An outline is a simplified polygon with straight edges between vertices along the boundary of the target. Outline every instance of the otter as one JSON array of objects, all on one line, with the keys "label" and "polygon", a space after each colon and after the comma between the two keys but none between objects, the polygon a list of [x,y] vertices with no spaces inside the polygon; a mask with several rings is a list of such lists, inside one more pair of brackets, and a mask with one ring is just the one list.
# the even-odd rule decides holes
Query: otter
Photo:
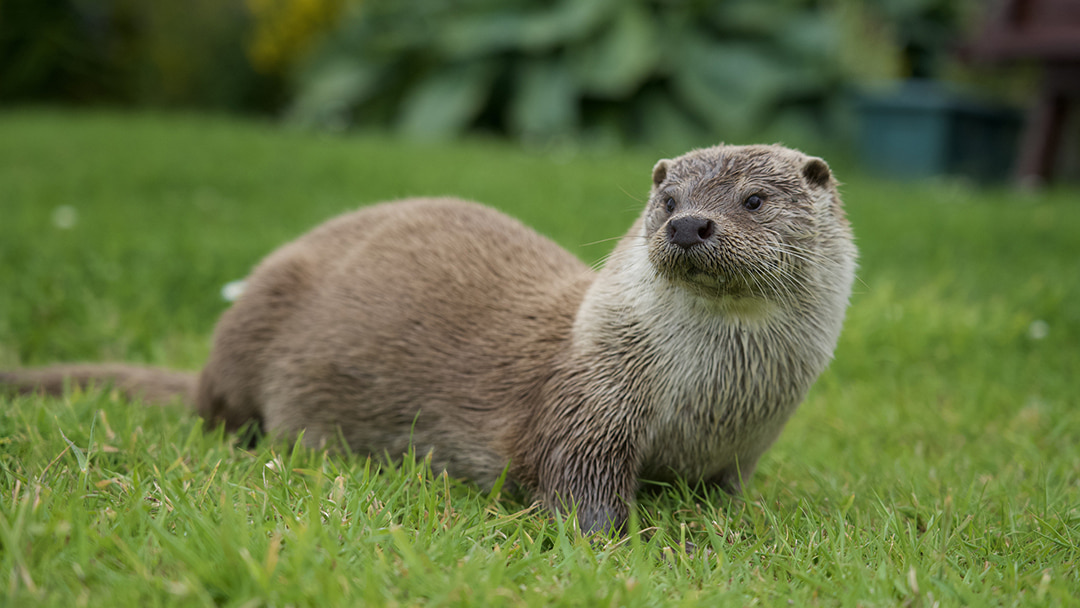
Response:
[{"label": "otter", "polygon": [[250,273],[245,290],[216,326],[210,359],[200,375],[116,365],[60,367],[4,373],[0,381],[28,390],[61,391],[65,382],[109,379],[123,390],[159,402],[174,396],[191,401],[200,415],[233,431],[251,423],[272,434],[303,435],[304,443],[321,447],[342,438],[351,451],[396,457],[410,448],[432,457],[432,467],[489,487],[504,473],[554,512],[575,512],[582,530],[622,529],[641,480],[698,479],[736,493],[832,357],[850,296],[857,254],[833,176],[825,161],[785,147],[719,145],[656,162],[646,208],[597,273],[544,236],[491,208],[452,198],[413,199],[375,205],[335,218],[269,255]]}]

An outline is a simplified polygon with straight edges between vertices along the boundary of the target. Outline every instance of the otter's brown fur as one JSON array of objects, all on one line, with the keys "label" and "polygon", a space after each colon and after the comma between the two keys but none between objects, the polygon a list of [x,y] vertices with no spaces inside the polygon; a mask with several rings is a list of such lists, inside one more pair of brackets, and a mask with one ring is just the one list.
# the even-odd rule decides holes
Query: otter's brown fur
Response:
[{"label": "otter's brown fur", "polygon": [[[667,480],[680,475],[737,490],[830,359],[839,335],[853,279],[856,253],[832,175],[823,161],[780,146],[717,146],[656,163],[649,203],[598,274],[563,249],[514,220],[478,204],[452,199],[417,199],[378,205],[338,217],[273,253],[252,272],[243,295],[218,323],[211,358],[199,378],[195,407],[201,415],[233,429],[252,421],[273,433],[304,434],[304,441],[317,446],[341,436],[355,451],[398,456],[412,443],[418,453],[432,453],[433,466],[487,486],[509,465],[510,479],[534,491],[546,506],[559,510],[574,504],[584,530],[623,525],[640,478]],[[195,381],[176,375],[177,394],[192,389]],[[36,382],[16,372],[3,379],[28,385]]]}]

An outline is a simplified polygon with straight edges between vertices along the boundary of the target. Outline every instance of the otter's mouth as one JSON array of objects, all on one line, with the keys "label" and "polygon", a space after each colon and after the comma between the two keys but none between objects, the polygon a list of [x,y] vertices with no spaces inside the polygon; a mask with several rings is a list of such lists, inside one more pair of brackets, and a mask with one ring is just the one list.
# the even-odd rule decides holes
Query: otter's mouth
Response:
[{"label": "otter's mouth", "polygon": [[716,274],[695,268],[691,268],[681,277],[684,281],[718,289],[722,289],[726,285],[730,283],[729,278],[722,274]]},{"label": "otter's mouth", "polygon": [[707,257],[696,251],[693,254],[673,248],[659,247],[650,252],[650,257],[654,267],[662,277],[676,284],[706,296],[715,297],[737,295],[749,295],[744,283],[736,272],[724,268],[714,259],[697,259]]},{"label": "otter's mouth", "polygon": [[689,268],[680,272],[670,272],[660,271],[661,275],[673,284],[701,297],[711,300],[733,300],[737,301],[750,300],[773,300],[773,295],[766,291],[760,284],[737,273]]}]

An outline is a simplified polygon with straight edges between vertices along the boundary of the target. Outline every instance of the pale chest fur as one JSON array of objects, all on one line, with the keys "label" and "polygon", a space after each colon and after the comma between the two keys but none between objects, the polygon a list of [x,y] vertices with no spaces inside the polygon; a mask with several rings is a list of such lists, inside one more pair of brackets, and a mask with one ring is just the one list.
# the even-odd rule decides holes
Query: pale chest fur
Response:
[{"label": "pale chest fur", "polygon": [[682,317],[676,332],[666,323],[653,328],[649,339],[655,350],[655,363],[649,371],[651,391],[645,397],[650,418],[645,439],[643,468],[647,477],[665,479],[676,473],[687,478],[708,478],[741,462],[752,464],[774,439],[804,396],[825,362],[808,360],[797,347],[795,336],[777,320],[770,327],[734,317]]},{"label": "pale chest fur", "polygon": [[621,262],[633,268],[617,276],[634,278],[616,281],[620,285],[601,285],[585,299],[576,334],[580,348],[617,350],[611,343],[602,345],[592,339],[595,334],[582,328],[595,323],[632,328],[641,338],[624,356],[616,357],[619,368],[611,371],[628,396],[627,406],[643,425],[641,436],[642,476],[653,479],[670,479],[677,475],[690,479],[708,478],[730,470],[737,462],[751,465],[771,444],[831,356],[835,336],[817,337],[789,311],[767,302],[730,302],[700,297],[667,282],[645,267],[649,261],[632,250]]}]

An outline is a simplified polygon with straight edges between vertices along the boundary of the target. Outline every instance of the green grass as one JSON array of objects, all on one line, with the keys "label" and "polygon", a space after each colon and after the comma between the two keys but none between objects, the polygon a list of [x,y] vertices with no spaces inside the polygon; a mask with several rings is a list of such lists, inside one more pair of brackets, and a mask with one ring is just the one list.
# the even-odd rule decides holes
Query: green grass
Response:
[{"label": "green grass", "polygon": [[[879,181],[835,165],[862,253],[860,279],[835,360],[767,457],[741,500],[676,486],[642,496],[633,533],[625,539],[582,539],[517,496],[490,495],[411,461],[380,472],[370,461],[268,443],[245,451],[179,408],[145,408],[106,392],[75,393],[63,399],[0,397],[0,604],[15,606],[549,605],[822,605],[827,606],[1080,605],[1080,191],[1073,188],[1026,195],[944,181],[905,185]],[[652,162],[679,149],[612,155],[574,150],[524,152],[492,141],[423,146],[374,137],[323,137],[219,119],[11,111],[0,115],[0,368],[74,360],[127,360],[196,369],[205,358],[224,283],[242,277],[263,254],[328,217],[367,202],[418,194],[454,194],[491,203],[537,227],[591,263],[612,245],[591,243],[622,234],[646,192]],[[73,207],[78,220],[66,230],[53,221],[58,207]],[[698,551],[671,550],[686,540]]]}]

